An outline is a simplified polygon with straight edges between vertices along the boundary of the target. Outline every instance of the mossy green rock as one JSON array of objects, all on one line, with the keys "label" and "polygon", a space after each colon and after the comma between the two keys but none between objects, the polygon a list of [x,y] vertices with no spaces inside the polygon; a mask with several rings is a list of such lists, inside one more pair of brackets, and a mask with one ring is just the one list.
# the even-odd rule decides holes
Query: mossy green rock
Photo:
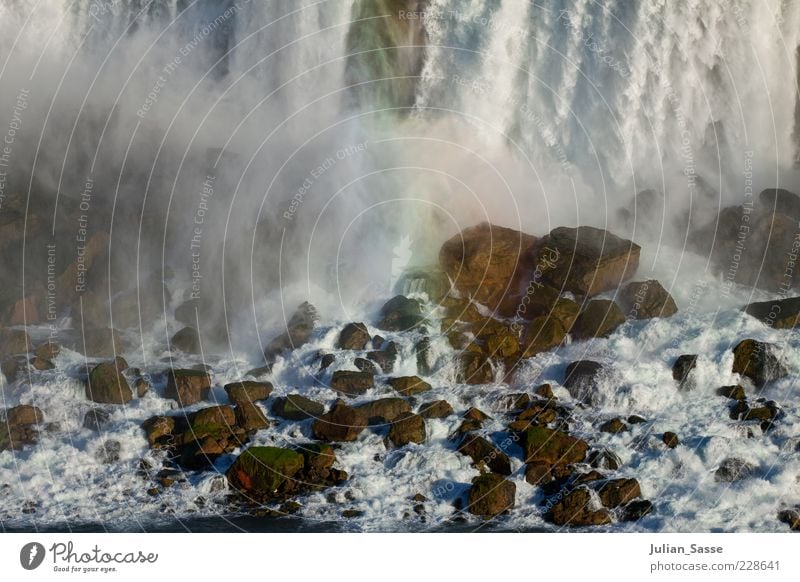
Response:
[{"label": "mossy green rock", "polygon": [[261,497],[268,497],[280,489],[286,489],[287,481],[291,481],[304,467],[304,458],[302,454],[289,449],[274,447],[251,447],[241,454],[236,460],[227,473],[228,480],[232,487],[244,493],[252,494]]},{"label": "mossy green rock", "polygon": [[543,462],[550,465],[579,463],[585,459],[588,446],[586,442],[559,431],[544,427],[536,426],[524,432],[521,444],[525,453],[525,459],[526,463],[537,462]]}]

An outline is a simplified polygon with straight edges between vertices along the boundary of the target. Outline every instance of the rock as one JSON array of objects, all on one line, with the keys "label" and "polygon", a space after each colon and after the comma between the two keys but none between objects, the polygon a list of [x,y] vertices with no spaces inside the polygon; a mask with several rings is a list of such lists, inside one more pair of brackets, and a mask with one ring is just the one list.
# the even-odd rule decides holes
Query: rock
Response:
[{"label": "rock", "polygon": [[389,423],[400,416],[411,412],[411,406],[407,400],[400,398],[383,398],[356,407],[370,425]]},{"label": "rock", "polygon": [[786,215],[790,217],[796,221],[800,221],[800,198],[797,194],[784,189],[774,188],[763,190],[759,195],[758,202],[762,209],[769,213],[774,213]]},{"label": "rock", "polygon": [[526,463],[542,462],[549,465],[572,464],[581,462],[585,459],[588,446],[586,442],[560,431],[540,426],[535,426],[525,431],[522,436],[521,443],[524,453],[524,459]]},{"label": "rock", "polygon": [[577,527],[603,525],[611,523],[611,517],[606,509],[596,507],[590,491],[583,486],[570,492],[554,503],[545,517],[555,524],[561,526],[572,526]]},{"label": "rock", "polygon": [[103,464],[112,464],[118,462],[120,459],[120,455],[122,450],[122,446],[120,442],[116,440],[106,440],[95,453],[97,460]]},{"label": "rock", "polygon": [[264,413],[259,406],[251,402],[238,402],[235,411],[237,425],[246,431],[250,432],[268,428],[270,424]]},{"label": "rock", "polygon": [[108,328],[95,328],[91,329],[86,329],[83,334],[72,347],[76,351],[83,354],[88,357],[108,358],[116,356],[124,351],[124,345],[121,337],[118,331]]},{"label": "rock", "polygon": [[475,421],[482,422],[491,418],[488,414],[474,407],[470,407],[463,415],[462,418]]},{"label": "rock", "polygon": [[169,446],[172,441],[172,436],[176,426],[175,418],[166,416],[157,416],[150,418],[144,422],[142,426],[145,432],[148,443],[151,448],[160,448]]},{"label": "rock", "polygon": [[778,329],[795,329],[800,323],[800,296],[786,299],[752,303],[744,307],[743,311],[749,315],[762,321],[766,325]]},{"label": "rock", "polygon": [[740,458],[725,458],[715,472],[715,481],[730,483],[746,479],[753,475],[756,471],[757,467]]},{"label": "rock", "polygon": [[320,358],[320,366],[319,371],[321,372],[331,366],[336,360],[336,356],[333,354],[323,354]]},{"label": "rock", "polygon": [[673,366],[672,371],[673,379],[677,381],[681,387],[685,387],[690,372],[696,367],[698,356],[696,355],[680,355],[677,359]]},{"label": "rock", "polygon": [[641,495],[640,485],[636,479],[629,478],[627,479],[616,479],[604,481],[597,490],[600,499],[603,505],[608,508],[615,508],[628,503]]},{"label": "rock", "polygon": [[144,397],[150,390],[150,383],[146,379],[142,378],[138,378],[135,383],[134,387],[136,390],[137,396],[140,398]]},{"label": "rock", "polygon": [[[304,479],[313,483],[321,483],[332,479],[333,465],[336,459],[333,447],[327,444],[313,442],[299,445],[298,450],[304,457]],[[338,476],[335,480],[339,480]]]},{"label": "rock", "polygon": [[605,469],[613,471],[619,469],[622,464],[622,462],[618,455],[607,449],[593,451],[589,454],[588,461],[593,468]]},{"label": "rock", "polygon": [[382,318],[377,326],[382,330],[399,332],[408,331],[424,323],[424,319],[419,301],[399,295],[387,302],[382,308],[380,312]]},{"label": "rock", "polygon": [[86,389],[86,397],[95,402],[103,404],[126,404],[133,399],[133,394],[129,385],[125,378],[120,372],[116,364],[108,363],[104,363],[98,365],[90,372]]},{"label": "rock", "polygon": [[19,405],[5,411],[5,424],[12,427],[36,424],[41,424],[44,420],[44,414],[39,408],[31,405]]},{"label": "rock", "polygon": [[367,359],[363,358],[356,358],[353,362],[355,366],[359,371],[368,373],[374,375],[372,376],[379,374],[379,369],[374,363]]},{"label": "rock", "polygon": [[595,404],[598,399],[598,385],[603,373],[603,366],[597,362],[586,360],[579,360],[568,365],[565,372],[565,379],[563,384],[573,398],[581,402],[589,404]]},{"label": "rock", "polygon": [[773,345],[750,339],[746,339],[740,342],[733,350],[734,355],[733,372],[751,379],[758,388],[762,387],[769,382],[788,376],[787,370],[773,353]]},{"label": "rock", "polygon": [[230,406],[224,405],[218,405],[201,409],[187,416],[190,427],[196,436],[228,430],[236,423],[236,417],[234,409]]},{"label": "rock", "polygon": [[416,376],[409,376],[403,377],[392,378],[388,380],[389,385],[396,391],[404,396],[411,396],[426,392],[432,389],[431,385]]},{"label": "rock", "polygon": [[38,346],[36,349],[35,354],[36,357],[46,360],[51,360],[55,358],[60,354],[61,348],[60,344],[50,341],[46,341]]},{"label": "rock", "polygon": [[91,409],[84,415],[83,427],[96,432],[101,432],[104,425],[109,421],[110,417],[109,413],[99,408]]},{"label": "rock", "polygon": [[511,466],[509,457],[484,438],[476,435],[468,434],[464,439],[458,448],[458,452],[470,457],[476,465],[485,465],[491,472],[503,475],[511,475]]},{"label": "rock", "polygon": [[619,304],[626,313],[627,318],[640,320],[659,317],[664,318],[669,317],[678,312],[678,308],[670,294],[665,290],[658,280],[649,280],[641,282],[630,282],[619,292],[618,297]]},{"label": "rock", "polygon": [[495,311],[508,295],[517,296],[516,279],[534,268],[534,246],[537,238],[521,232],[487,223],[483,223],[467,229],[445,242],[439,253],[440,266],[463,296],[467,296]]},{"label": "rock", "polygon": [[599,429],[602,432],[615,434],[629,431],[628,428],[622,420],[617,418],[604,422]]},{"label": "rock", "polygon": [[494,372],[491,362],[485,355],[471,352],[463,352],[457,355],[457,363],[458,367],[457,378],[457,382],[473,385],[494,383]]},{"label": "rock", "polygon": [[662,437],[662,441],[668,448],[673,449],[677,447],[680,443],[678,436],[673,432],[668,432],[664,433]]},{"label": "rock", "polygon": [[337,349],[356,350],[364,350],[371,337],[365,324],[361,323],[351,323],[344,327],[340,334],[337,344]]},{"label": "rock", "polygon": [[182,406],[188,406],[207,399],[211,388],[211,377],[207,372],[183,369],[170,369],[168,373],[166,392],[164,397],[176,400]]},{"label": "rock", "polygon": [[577,339],[584,339],[604,337],[608,337],[620,326],[625,323],[625,318],[621,310],[613,301],[598,299],[590,301],[583,311],[579,315],[572,328],[572,335]]},{"label": "rock", "polygon": [[513,482],[505,480],[502,475],[490,473],[474,478],[469,492],[468,511],[473,514],[485,518],[492,518],[502,514],[514,507],[515,503],[516,487]]},{"label": "rock", "polygon": [[628,417],[627,422],[632,425],[646,423],[647,421],[646,419],[638,415],[632,415]]},{"label": "rock", "polygon": [[416,343],[414,347],[416,358],[418,373],[425,375],[430,375],[433,371],[432,355],[431,346],[431,341],[429,337],[423,337],[420,341]]},{"label": "rock", "polygon": [[311,418],[318,418],[324,414],[325,407],[321,404],[306,398],[298,394],[291,394],[285,397],[276,399],[272,409],[273,413],[278,416],[290,420],[299,421]]},{"label": "rock", "polygon": [[602,292],[615,289],[624,281],[631,277],[638,268],[640,247],[631,241],[620,238],[604,230],[587,226],[583,226],[576,228],[558,227],[542,240],[542,246],[559,256],[552,269],[546,270],[543,274],[544,279],[549,281],[552,286],[583,296],[592,296]]},{"label": "rock", "polygon": [[389,441],[394,445],[399,447],[411,443],[422,444],[426,439],[426,432],[424,419],[420,416],[409,412],[405,412],[396,417],[392,422],[388,437]]},{"label": "rock", "polygon": [[725,386],[721,387],[716,390],[716,394],[733,400],[742,401],[746,400],[746,393],[744,388],[740,385],[735,385],[733,386]]},{"label": "rock", "polygon": [[774,420],[777,417],[779,410],[775,407],[764,406],[760,407],[748,408],[741,417],[741,420],[745,421],[749,420],[770,421]]},{"label": "rock", "polygon": [[789,525],[791,531],[800,531],[800,506],[793,508],[779,511],[778,516],[778,520],[788,525]]},{"label": "rock", "polygon": [[385,351],[371,351],[367,353],[367,359],[376,363],[380,368],[382,372],[387,374],[392,372],[397,358],[397,352],[394,342],[390,342]]},{"label": "rock", "polygon": [[619,519],[623,522],[637,521],[641,519],[652,512],[653,508],[653,504],[647,500],[636,500],[633,501],[623,508],[622,514]]},{"label": "rock", "polygon": [[3,359],[0,369],[5,377],[8,383],[15,382],[20,372],[27,368],[28,362],[26,356],[18,356],[16,357],[10,357]]},{"label": "rock", "polygon": [[531,399],[529,395],[525,393],[516,393],[514,394],[509,394],[501,398],[499,403],[502,410],[511,411],[518,410],[522,410],[531,405]]},{"label": "rock", "polygon": [[454,414],[454,411],[451,405],[445,400],[437,400],[435,401],[425,403],[420,406],[418,414],[425,419],[440,419],[445,418]]},{"label": "rock", "polygon": [[32,343],[29,335],[24,330],[6,329],[0,330],[0,355],[7,356],[22,354],[26,354],[32,350]]},{"label": "rock", "polygon": [[526,467],[525,478],[528,483],[535,486],[544,486],[554,481],[554,477],[551,470],[552,466],[544,462],[540,462],[529,463]]},{"label": "rock", "polygon": [[243,381],[226,384],[224,388],[229,398],[234,404],[249,403],[268,399],[273,390],[273,385],[269,382]]},{"label": "rock", "polygon": [[37,443],[39,434],[38,425],[44,421],[44,415],[39,408],[28,405],[21,405],[5,410],[5,420],[0,421],[0,451],[21,449],[25,445]]},{"label": "rock", "polygon": [[535,389],[535,394],[549,400],[555,398],[551,384],[543,384]]},{"label": "rock", "polygon": [[567,338],[568,330],[561,321],[551,317],[545,316],[533,318],[525,328],[524,335],[522,341],[523,357],[528,358],[533,357],[538,354],[549,351],[561,345]]},{"label": "rock", "polygon": [[286,331],[275,338],[266,346],[264,354],[267,362],[272,363],[277,356],[285,354],[304,345],[309,340],[318,319],[318,314],[316,308],[307,301],[300,305],[291,318],[287,325]]},{"label": "rock", "polygon": [[360,412],[348,406],[341,400],[337,400],[330,411],[316,419],[311,427],[315,438],[326,441],[340,441],[344,442],[355,441],[367,425],[366,420]]},{"label": "rock", "polygon": [[354,397],[365,393],[374,387],[374,378],[373,374],[365,372],[341,371],[335,371],[330,382],[330,388],[349,397]]},{"label": "rock", "polygon": [[56,366],[50,361],[39,357],[35,357],[30,360],[31,366],[35,369],[39,371],[43,371],[55,369]]},{"label": "rock", "polygon": [[170,342],[171,348],[174,350],[178,350],[188,354],[200,354],[202,350],[200,338],[197,330],[191,327],[185,327],[176,333],[175,333]]},{"label": "rock", "polygon": [[266,499],[274,497],[281,493],[287,493],[297,487],[293,482],[294,477],[304,469],[304,459],[303,455],[293,450],[274,447],[251,447],[242,453],[234,462],[227,473],[227,478],[232,488],[249,497],[259,499]]}]

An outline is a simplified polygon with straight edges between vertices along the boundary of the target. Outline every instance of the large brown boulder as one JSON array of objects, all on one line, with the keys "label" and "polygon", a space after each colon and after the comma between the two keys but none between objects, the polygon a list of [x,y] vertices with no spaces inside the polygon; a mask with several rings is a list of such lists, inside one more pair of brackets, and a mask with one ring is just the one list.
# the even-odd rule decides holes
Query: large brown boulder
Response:
[{"label": "large brown boulder", "polygon": [[469,297],[493,310],[497,309],[507,296],[518,296],[516,281],[520,274],[532,270],[534,249],[536,238],[518,231],[489,224],[483,223],[476,226],[468,228],[444,243],[439,254],[440,266],[452,281],[454,287],[464,295]]},{"label": "large brown boulder", "polygon": [[403,414],[411,412],[411,407],[408,401],[402,398],[384,398],[379,400],[371,401],[355,408],[362,414],[369,424],[384,424],[392,421]]},{"label": "large brown boulder", "polygon": [[344,442],[355,441],[367,425],[367,420],[361,412],[348,406],[341,400],[337,400],[329,412],[316,419],[311,427],[315,438],[325,441],[339,441]]},{"label": "large brown boulder", "polygon": [[555,524],[561,526],[572,526],[576,527],[602,525],[611,523],[611,517],[606,509],[596,507],[592,499],[591,493],[586,487],[581,487],[570,492],[559,499],[554,503],[545,517]]},{"label": "large brown boulder", "polygon": [[405,412],[396,417],[392,422],[388,437],[389,441],[394,445],[399,447],[411,443],[422,444],[426,439],[425,421],[421,416],[409,412]]},{"label": "large brown boulder", "polygon": [[0,421],[0,452],[7,450],[17,450],[28,444],[33,444],[37,442],[39,433],[38,425],[44,421],[44,416],[41,410],[35,406],[21,405],[5,411],[5,419]]},{"label": "large brown boulder", "polygon": [[795,329],[800,323],[800,296],[786,299],[752,303],[744,307],[743,311],[753,317],[760,320],[767,326],[779,329]]},{"label": "large brown boulder", "polygon": [[606,291],[615,289],[636,272],[639,263],[640,247],[631,241],[623,239],[605,230],[587,226],[583,226],[576,228],[558,227],[542,240],[542,247],[556,252],[559,257],[552,268],[544,271],[543,276],[552,286],[583,296],[591,296]]},{"label": "large brown boulder", "polygon": [[626,504],[636,498],[641,496],[641,490],[637,479],[627,478],[621,479],[614,479],[602,482],[596,490],[603,505],[608,508],[616,508]]},{"label": "large brown boulder", "polygon": [[418,414],[426,419],[439,419],[448,417],[454,414],[454,410],[448,402],[444,400],[433,401],[424,403],[420,406]]},{"label": "large brown boulder", "polygon": [[201,343],[199,334],[196,329],[187,326],[175,333],[170,342],[171,349],[181,351],[190,354],[201,354]]},{"label": "large brown boulder", "polygon": [[209,395],[211,384],[211,377],[207,372],[184,369],[172,369],[168,371],[167,385],[164,397],[176,400],[182,406],[188,406],[206,399]]},{"label": "large brown boulder", "polygon": [[267,428],[271,425],[269,421],[260,407],[252,402],[241,402],[237,404],[235,411],[236,415],[236,424],[247,432],[256,431]]},{"label": "large brown boulder", "polygon": [[431,390],[432,386],[417,376],[409,376],[407,377],[402,377],[392,378],[388,380],[389,385],[400,394],[404,396],[411,396],[426,392]]},{"label": "large brown boulder", "polygon": [[422,312],[422,307],[419,301],[400,295],[391,299],[382,307],[380,312],[381,318],[377,325],[378,329],[389,331],[409,331],[421,325],[425,322]]},{"label": "large brown boulder", "polygon": [[324,405],[304,397],[298,394],[291,394],[284,397],[276,399],[271,412],[280,417],[289,420],[301,421],[310,418],[317,418],[323,415],[325,411]]},{"label": "large brown boulder", "polygon": [[523,449],[526,463],[542,462],[551,465],[564,465],[582,462],[586,456],[588,445],[585,441],[571,436],[563,432],[542,426],[534,426],[524,432],[520,443]]},{"label": "large brown boulder", "polygon": [[265,400],[269,397],[273,390],[273,385],[269,382],[243,381],[225,384],[224,389],[228,395],[229,399],[236,404],[260,401]]},{"label": "large brown boulder", "polygon": [[91,400],[98,403],[107,404],[125,404],[129,402],[133,399],[133,393],[126,378],[121,373],[116,363],[102,363],[91,370],[86,387],[86,396]]},{"label": "large brown boulder", "polygon": [[485,465],[491,472],[503,475],[511,475],[511,466],[509,457],[484,438],[473,434],[467,434],[458,449],[458,452],[470,457],[476,465]]},{"label": "large brown boulder", "polygon": [[625,323],[625,317],[620,309],[613,301],[597,299],[590,301],[583,311],[579,315],[572,328],[572,334],[577,339],[585,339],[607,337],[611,335],[617,328]]},{"label": "large brown boulder", "polygon": [[565,379],[563,385],[574,399],[590,404],[597,402],[598,398],[598,385],[603,376],[604,369],[601,363],[588,360],[579,360],[568,365],[565,372]]},{"label": "large brown boulder", "polygon": [[303,470],[305,462],[302,454],[293,450],[274,447],[251,447],[242,453],[231,466],[227,474],[228,480],[232,488],[248,496],[260,499],[273,497],[277,494],[289,492],[296,488],[293,479]]},{"label": "large brown boulder", "polygon": [[663,318],[670,317],[679,311],[674,300],[667,290],[656,280],[647,280],[645,281],[628,283],[618,294],[618,302],[626,313],[626,317],[639,320],[659,317]]},{"label": "large brown boulder", "polygon": [[757,387],[762,387],[769,382],[788,376],[787,370],[773,352],[774,348],[771,344],[757,341],[752,339],[746,339],[737,344],[733,350],[734,357],[733,372],[751,379]]},{"label": "large brown boulder", "polygon": [[546,352],[556,348],[562,344],[567,338],[568,328],[557,318],[546,316],[535,317],[526,327],[522,341],[523,353],[523,357],[532,357],[540,353]]},{"label": "large brown boulder", "polygon": [[515,504],[516,485],[512,482],[505,480],[502,475],[491,473],[477,476],[473,481],[469,493],[468,509],[470,513],[485,518],[492,518],[502,514],[513,508]]},{"label": "large brown boulder", "polygon": [[21,354],[27,354],[32,348],[32,344],[30,336],[24,330],[6,329],[0,330],[0,356],[9,356]]},{"label": "large brown boulder", "polygon": [[316,308],[308,302],[304,302],[298,308],[292,316],[286,327],[286,331],[274,338],[267,346],[264,353],[265,357],[268,362],[272,362],[277,356],[285,354],[302,346],[309,341],[319,317]]},{"label": "large brown boulder", "polygon": [[341,371],[334,372],[330,384],[330,388],[349,397],[354,397],[365,393],[370,389],[374,388],[374,375],[369,372]]},{"label": "large brown boulder", "polygon": [[337,348],[351,350],[363,350],[368,342],[370,341],[371,337],[367,328],[364,323],[351,323],[344,327],[340,334],[337,344]]},{"label": "large brown boulder", "polygon": [[491,361],[486,355],[472,352],[462,352],[457,358],[458,369],[457,378],[457,382],[473,385],[493,383],[494,379],[494,371]]}]

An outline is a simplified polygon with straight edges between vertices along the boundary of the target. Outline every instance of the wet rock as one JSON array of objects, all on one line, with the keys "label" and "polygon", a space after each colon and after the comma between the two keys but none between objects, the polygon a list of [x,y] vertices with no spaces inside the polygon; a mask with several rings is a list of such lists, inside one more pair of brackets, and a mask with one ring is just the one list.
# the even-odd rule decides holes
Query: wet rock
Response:
[{"label": "wet rock", "polygon": [[41,424],[44,420],[44,414],[39,408],[31,405],[19,405],[5,411],[5,421],[8,426],[19,426],[35,424]]},{"label": "wet rock", "polygon": [[556,525],[577,527],[603,525],[611,523],[611,517],[607,509],[599,508],[593,500],[591,493],[586,487],[580,487],[570,492],[554,503],[549,512],[544,517]]},{"label": "wet rock", "polygon": [[579,360],[568,365],[565,372],[565,379],[563,384],[573,398],[579,401],[589,404],[593,404],[597,402],[598,398],[598,383],[602,376],[604,370],[602,365],[597,362],[586,360]]},{"label": "wet rock", "polygon": [[235,404],[246,403],[250,403],[268,399],[273,390],[273,385],[269,382],[243,381],[230,383],[224,386],[224,390],[228,394],[228,398]]},{"label": "wet rock", "polygon": [[55,342],[47,341],[38,346],[36,349],[35,354],[36,357],[46,360],[53,360],[60,354],[61,348],[60,344]]},{"label": "wet rock", "polygon": [[355,366],[359,371],[368,373],[374,375],[379,374],[379,369],[374,363],[367,359],[363,358],[356,358],[353,362]]},{"label": "wet rock", "polygon": [[170,446],[173,440],[172,436],[176,426],[176,422],[174,417],[164,416],[155,416],[145,421],[142,426],[145,432],[148,443],[151,448],[160,448]]},{"label": "wet rock", "polygon": [[151,387],[149,382],[144,378],[138,378],[135,383],[134,386],[137,396],[140,398],[144,397],[149,391]]},{"label": "wet rock", "polygon": [[304,465],[304,458],[302,454],[289,449],[273,447],[251,447],[242,453],[236,460],[227,472],[227,476],[230,486],[235,490],[251,498],[259,499],[280,497],[296,489],[297,485],[294,481],[295,476],[302,472]]},{"label": "wet rock", "polygon": [[791,531],[800,531],[800,506],[782,510],[778,512],[778,520],[788,525]]},{"label": "wet rock", "polygon": [[124,352],[124,345],[121,336],[117,330],[106,328],[93,328],[91,329],[86,329],[83,334],[72,346],[74,350],[88,357],[109,358]]},{"label": "wet rock", "polygon": [[321,404],[297,394],[291,394],[276,400],[272,408],[273,413],[282,418],[289,420],[299,421],[311,418],[318,418],[323,415],[325,411],[325,407]]},{"label": "wet rock", "polygon": [[411,412],[411,407],[408,401],[402,398],[384,398],[361,405],[356,408],[367,420],[370,425],[377,424],[383,424],[391,422],[400,416]]},{"label": "wet rock", "polygon": [[415,350],[417,367],[418,373],[425,375],[430,375],[433,370],[431,347],[431,341],[429,337],[423,337],[420,341],[416,343],[414,348]]},{"label": "wet rock", "polygon": [[599,429],[602,432],[615,434],[629,431],[628,428],[622,420],[617,418],[604,422]]},{"label": "wet rock", "polygon": [[653,511],[653,504],[647,500],[635,500],[624,507],[619,521],[625,522],[638,521]]},{"label": "wet rock", "polygon": [[619,292],[618,297],[619,304],[626,313],[626,317],[639,320],[659,317],[664,318],[669,317],[678,312],[677,304],[658,280],[649,280],[641,282],[630,282]]},{"label": "wet rock", "polygon": [[677,447],[680,443],[678,436],[673,432],[668,432],[664,433],[662,437],[662,441],[668,448],[673,449]]},{"label": "wet rock", "polygon": [[556,348],[562,344],[566,339],[568,330],[561,321],[551,317],[545,316],[540,316],[533,319],[525,326],[522,341],[523,357],[528,358],[533,357],[538,354],[546,352]]},{"label": "wet rock", "polygon": [[795,329],[800,323],[800,296],[786,299],[752,303],[743,308],[744,312],[753,317],[760,320],[767,326],[778,329]]},{"label": "wet rock", "polygon": [[494,383],[494,371],[490,360],[484,354],[469,352],[463,352],[457,356],[458,364],[457,382],[474,385]]},{"label": "wet rock", "polygon": [[336,360],[336,356],[333,354],[323,354],[320,358],[320,366],[319,371],[322,372],[333,364]]},{"label": "wet rock", "polygon": [[746,479],[752,476],[756,472],[757,467],[740,458],[731,457],[724,459],[718,468],[715,472],[715,481],[730,483]]},{"label": "wet rock", "polygon": [[401,414],[392,422],[388,437],[389,441],[394,445],[399,447],[411,443],[422,444],[426,439],[425,423],[423,418],[416,414],[408,412]]},{"label": "wet rock", "polygon": [[361,323],[351,323],[344,327],[340,334],[337,344],[337,349],[356,350],[364,350],[371,337],[365,324]]},{"label": "wet rock", "polygon": [[170,342],[171,348],[174,350],[178,350],[188,354],[201,354],[201,342],[197,330],[191,327],[185,327],[176,333],[175,333]]},{"label": "wet rock", "polygon": [[646,419],[638,415],[632,415],[628,417],[627,422],[632,425],[646,423],[647,421]]},{"label": "wet rock", "polygon": [[373,374],[367,372],[341,371],[335,371],[330,382],[330,388],[349,397],[353,397],[362,395],[374,387],[374,378]]},{"label": "wet rock", "polygon": [[602,292],[618,288],[620,283],[631,277],[638,268],[640,247],[631,241],[620,238],[605,230],[587,226],[583,226],[576,228],[558,227],[542,240],[542,246],[559,257],[552,268],[545,271],[543,275],[553,286],[583,296],[592,296]]},{"label": "wet rock", "polygon": [[376,363],[380,368],[383,373],[391,373],[394,368],[397,358],[397,350],[394,342],[389,342],[385,350],[381,351],[371,351],[367,353],[367,359]]},{"label": "wet rock", "polygon": [[0,329],[0,355],[7,356],[26,354],[32,350],[32,344],[30,336],[24,330],[6,329]]},{"label": "wet rock", "polygon": [[470,457],[476,465],[483,465],[489,468],[490,471],[501,475],[511,475],[511,466],[509,457],[491,443],[482,437],[469,434],[464,439],[458,448],[458,452]]},{"label": "wet rock", "polygon": [[580,463],[585,459],[588,446],[585,441],[571,436],[563,432],[545,427],[537,426],[529,429],[524,432],[520,443],[523,449],[525,463],[541,462],[551,465]]},{"label": "wet rock", "polygon": [[518,292],[515,280],[533,269],[535,264],[534,253],[535,237],[510,229],[484,223],[467,229],[445,242],[439,253],[440,266],[463,296],[469,297],[495,311],[508,296],[516,296]]},{"label": "wet rock", "polygon": [[628,503],[641,495],[640,485],[636,479],[629,478],[625,479],[616,479],[605,481],[597,488],[597,492],[603,506],[610,508],[615,508]]},{"label": "wet rock", "polygon": [[35,370],[42,371],[51,370],[57,367],[50,361],[39,357],[35,357],[30,360],[31,365]]},{"label": "wet rock", "polygon": [[95,402],[103,404],[126,404],[133,399],[133,394],[129,385],[126,379],[121,373],[115,363],[104,363],[98,365],[90,372],[86,388],[86,397]]},{"label": "wet rock", "polygon": [[716,394],[727,398],[732,400],[743,401],[746,399],[746,393],[744,388],[740,385],[736,385],[732,386],[725,386],[721,387],[716,390]]},{"label": "wet rock", "polygon": [[381,309],[380,314],[382,318],[376,326],[382,330],[402,332],[407,331],[419,326],[424,323],[424,318],[422,314],[422,308],[419,301],[398,295],[386,303]]},{"label": "wet rock", "polygon": [[473,481],[468,496],[468,511],[473,514],[485,518],[492,518],[502,514],[513,508],[515,504],[516,486],[513,482],[505,480],[502,475],[490,473],[476,477]]},{"label": "wet rock", "polygon": [[28,362],[26,356],[18,356],[16,357],[9,357],[4,359],[0,365],[0,370],[5,377],[8,383],[11,383],[15,381],[23,370],[27,369]]},{"label": "wet rock", "polygon": [[83,427],[96,432],[101,432],[105,424],[109,421],[110,417],[109,413],[99,408],[91,409],[84,415]]},{"label": "wet rock", "polygon": [[500,409],[508,411],[521,410],[527,408],[532,403],[529,395],[524,393],[508,394],[500,399]]},{"label": "wet rock", "polygon": [[745,421],[749,420],[768,421],[774,420],[778,414],[778,408],[764,406],[762,407],[758,407],[748,408],[741,416],[741,420]]},{"label": "wet rock", "polygon": [[625,323],[625,318],[621,310],[613,301],[598,299],[590,301],[583,311],[579,315],[572,327],[572,334],[577,340],[594,338],[608,337],[620,326]]},{"label": "wet rock", "polygon": [[774,347],[770,344],[750,339],[746,339],[740,342],[733,350],[734,355],[733,372],[751,379],[757,387],[762,387],[769,382],[785,377],[789,374],[786,369],[774,354]]},{"label": "wet rock", "polygon": [[696,355],[680,355],[673,365],[672,372],[673,379],[677,381],[681,387],[685,386],[691,371],[696,368],[698,356]]},{"label": "wet rock", "polygon": [[259,406],[251,402],[238,402],[235,410],[236,418],[236,424],[247,432],[256,431],[268,428],[271,424]]},{"label": "wet rock", "polygon": [[593,468],[604,469],[614,471],[620,468],[622,464],[622,462],[618,455],[607,449],[592,451],[589,455],[587,460]]},{"label": "wet rock", "polygon": [[316,439],[327,441],[339,441],[344,442],[355,441],[367,425],[367,421],[361,412],[348,406],[341,400],[337,400],[329,412],[317,418],[312,425],[312,431]]},{"label": "wet rock", "polygon": [[448,417],[454,414],[454,411],[451,405],[445,400],[437,400],[435,401],[425,403],[420,406],[418,414],[425,419],[440,419]]},{"label": "wet rock", "polygon": [[35,406],[22,405],[5,410],[5,419],[0,421],[0,452],[7,450],[18,450],[25,445],[37,443],[39,434],[39,426],[44,420],[44,416],[41,410]]},{"label": "wet rock", "polygon": [[275,338],[266,346],[264,354],[267,362],[273,362],[276,357],[286,354],[306,344],[311,337],[314,328],[318,319],[318,314],[316,308],[308,302],[304,302],[298,308],[292,316],[287,325],[286,331]]},{"label": "wet rock", "polygon": [[403,377],[392,378],[388,380],[389,385],[396,391],[404,396],[411,396],[426,392],[432,389],[431,385],[416,376],[409,376]]},{"label": "wet rock", "polygon": [[176,400],[182,406],[188,406],[207,399],[211,388],[211,377],[207,372],[183,369],[170,369],[168,373],[166,392],[164,397]]},{"label": "wet rock", "polygon": [[535,389],[535,394],[544,398],[548,399],[553,399],[555,398],[553,390],[551,384],[543,384]]}]

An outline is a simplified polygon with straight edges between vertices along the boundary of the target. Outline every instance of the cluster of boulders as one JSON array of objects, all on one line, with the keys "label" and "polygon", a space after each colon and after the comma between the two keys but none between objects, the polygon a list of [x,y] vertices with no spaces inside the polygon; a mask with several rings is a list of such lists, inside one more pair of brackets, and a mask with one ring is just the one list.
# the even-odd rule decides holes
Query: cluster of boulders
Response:
[{"label": "cluster of boulders", "polygon": [[44,424],[44,414],[39,408],[29,405],[20,405],[4,410],[0,416],[0,451],[21,449],[24,445],[33,444],[37,442],[40,430],[48,428]]}]

